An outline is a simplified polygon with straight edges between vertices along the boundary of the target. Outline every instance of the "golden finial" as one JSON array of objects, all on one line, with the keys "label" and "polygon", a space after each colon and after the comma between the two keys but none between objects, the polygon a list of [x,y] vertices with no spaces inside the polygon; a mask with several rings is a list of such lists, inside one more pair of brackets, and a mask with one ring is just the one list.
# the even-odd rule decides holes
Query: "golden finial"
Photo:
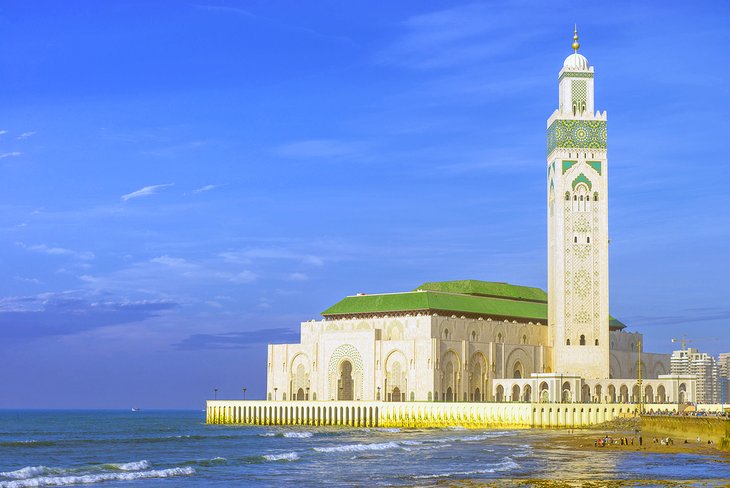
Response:
[{"label": "golden finial", "polygon": [[580,45],[578,41],[577,24],[576,24],[574,28],[574,33],[572,47],[577,54],[578,48],[579,50]]}]

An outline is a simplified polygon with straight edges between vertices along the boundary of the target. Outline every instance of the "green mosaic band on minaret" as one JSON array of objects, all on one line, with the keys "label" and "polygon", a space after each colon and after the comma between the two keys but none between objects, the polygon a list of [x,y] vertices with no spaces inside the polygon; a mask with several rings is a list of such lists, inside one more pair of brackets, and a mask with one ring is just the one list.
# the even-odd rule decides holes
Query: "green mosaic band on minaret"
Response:
[{"label": "green mosaic band on minaret", "polygon": [[547,130],[547,155],[551,154],[556,149],[562,148],[577,149],[607,149],[607,130],[606,121],[600,120],[584,120],[556,119]]}]

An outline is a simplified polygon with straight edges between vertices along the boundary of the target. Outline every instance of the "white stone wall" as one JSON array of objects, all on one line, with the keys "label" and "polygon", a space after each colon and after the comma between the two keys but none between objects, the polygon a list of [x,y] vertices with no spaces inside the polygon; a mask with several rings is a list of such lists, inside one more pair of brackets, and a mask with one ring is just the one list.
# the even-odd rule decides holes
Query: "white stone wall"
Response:
[{"label": "white stone wall", "polygon": [[[404,401],[487,401],[491,399],[491,381],[495,378],[527,377],[534,372],[540,372],[550,360],[550,349],[544,346],[547,341],[547,326],[534,323],[495,321],[453,316],[412,315],[408,316],[314,321],[301,323],[301,344],[269,345],[267,372],[267,398],[286,401],[303,400]],[[342,373],[346,362],[352,367],[349,375]]]},{"label": "white stone wall", "polygon": [[[630,332],[616,331],[610,333],[610,378],[638,378],[638,372],[639,342],[644,340],[642,334]],[[669,354],[651,353],[641,351],[641,377],[648,379],[654,379],[671,372]]]}]

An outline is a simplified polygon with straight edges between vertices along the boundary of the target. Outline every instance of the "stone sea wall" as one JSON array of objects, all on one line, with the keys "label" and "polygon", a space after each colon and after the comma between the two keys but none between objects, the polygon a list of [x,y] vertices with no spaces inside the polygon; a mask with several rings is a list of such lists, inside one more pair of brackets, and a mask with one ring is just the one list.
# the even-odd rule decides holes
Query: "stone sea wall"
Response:
[{"label": "stone sea wall", "polygon": [[642,431],[672,438],[681,441],[686,440],[695,441],[698,437],[704,442],[711,440],[722,449],[730,451],[730,419],[725,419],[713,417],[658,416],[642,416],[641,421]]},{"label": "stone sea wall", "polygon": [[213,400],[207,402],[206,423],[213,424],[277,425],[310,425],[314,426],[337,425],[357,427],[435,427],[460,426],[472,428],[578,428],[606,422],[622,416],[635,415],[638,406],[631,404],[566,403],[465,403],[429,402],[374,402],[352,401],[249,401]]}]

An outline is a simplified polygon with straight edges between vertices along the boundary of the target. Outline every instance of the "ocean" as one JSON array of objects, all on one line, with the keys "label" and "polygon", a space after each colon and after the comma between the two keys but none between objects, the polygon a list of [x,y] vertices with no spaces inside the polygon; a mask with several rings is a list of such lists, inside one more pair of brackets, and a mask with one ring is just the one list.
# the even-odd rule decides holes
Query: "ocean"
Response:
[{"label": "ocean", "polygon": [[[482,484],[529,486],[532,480],[625,480],[655,480],[647,486],[664,486],[673,482],[678,486],[730,486],[730,464],[718,457],[689,454],[659,454],[585,450],[569,447],[555,448],[556,433],[548,430],[467,430],[456,426],[444,429],[359,429],[324,427],[269,427],[205,425],[202,411],[0,411],[0,488],[82,485],[101,485],[110,487],[285,486],[448,486],[466,481]],[[634,481],[627,481],[620,486],[634,486]]]}]

